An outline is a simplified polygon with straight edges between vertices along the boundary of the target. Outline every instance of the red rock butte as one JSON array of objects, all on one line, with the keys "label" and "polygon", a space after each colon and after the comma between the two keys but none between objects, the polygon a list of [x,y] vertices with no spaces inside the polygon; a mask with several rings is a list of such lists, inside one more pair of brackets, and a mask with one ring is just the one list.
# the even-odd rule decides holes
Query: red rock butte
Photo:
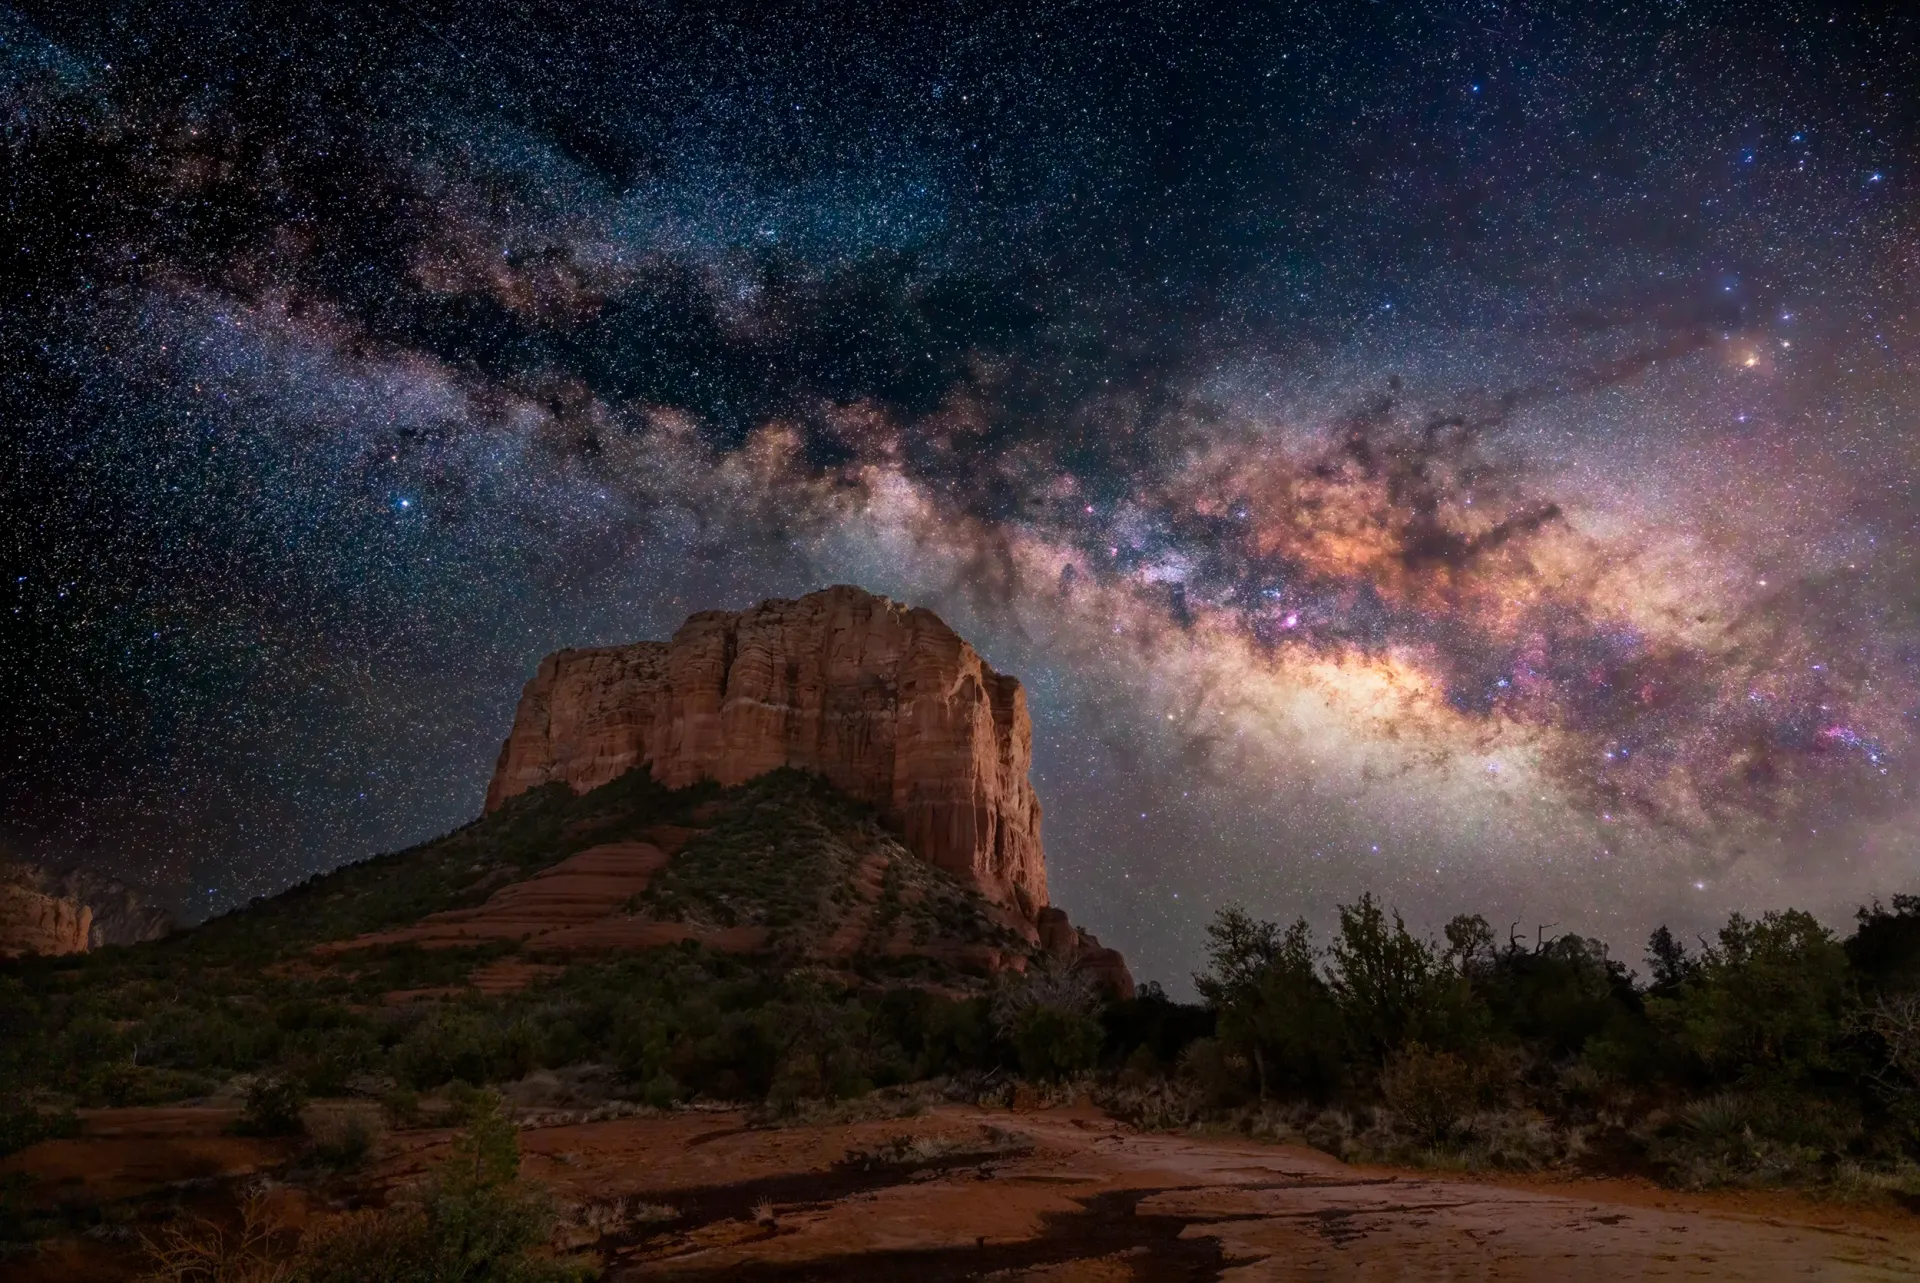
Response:
[{"label": "red rock butte", "polygon": [[87,951],[92,921],[92,908],[68,898],[46,894],[16,880],[0,877],[0,958],[16,957],[22,954],[60,955]]},{"label": "red rock butte", "polygon": [[561,651],[545,658],[523,693],[486,796],[490,812],[515,795],[557,780],[582,793],[645,763],[659,782],[677,788],[708,778],[730,787],[786,765],[817,772],[848,795],[873,805],[911,851],[1036,925],[1048,900],[1038,801],[1029,781],[1032,733],[1024,692],[1017,678],[997,673],[932,611],[907,607],[852,586],[836,586],[793,600],[771,600],[741,612],[706,611],[692,615],[669,641]]}]

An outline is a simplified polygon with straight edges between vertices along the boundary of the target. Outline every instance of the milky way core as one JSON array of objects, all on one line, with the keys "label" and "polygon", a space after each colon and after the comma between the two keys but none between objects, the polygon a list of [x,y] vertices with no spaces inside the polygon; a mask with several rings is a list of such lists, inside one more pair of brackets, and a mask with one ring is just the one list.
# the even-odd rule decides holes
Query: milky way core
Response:
[{"label": "milky way core", "polygon": [[1183,989],[1217,907],[1317,920],[1371,888],[1427,929],[1457,911],[1599,935],[1632,959],[1654,924],[1696,931],[1734,911],[1800,905],[1838,922],[1865,898],[1920,889],[1920,495],[1919,22],[1909,14],[1805,6],[1355,5],[1237,11],[1217,6],[934,8],[877,23],[868,7],[364,6],[293,16],[250,4],[28,4],[0,11],[7,207],[1,348],[6,549],[4,855],[132,875],[201,915],[470,818],[523,679],[548,650],[668,635],[684,615],[849,581],[937,610],[1031,692],[1052,888],[1145,976]]}]

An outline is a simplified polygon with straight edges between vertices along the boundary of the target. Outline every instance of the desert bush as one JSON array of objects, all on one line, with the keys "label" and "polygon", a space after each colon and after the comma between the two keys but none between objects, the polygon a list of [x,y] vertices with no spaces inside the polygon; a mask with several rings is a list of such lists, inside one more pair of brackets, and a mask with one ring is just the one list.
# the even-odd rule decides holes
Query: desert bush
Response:
[{"label": "desert bush", "polygon": [[80,1129],[79,1118],[70,1110],[52,1110],[42,1108],[22,1098],[0,1098],[0,1158],[43,1140],[76,1136]]},{"label": "desert bush", "polygon": [[1217,1012],[1204,1004],[1173,1001],[1158,982],[1148,981],[1140,985],[1134,998],[1109,1002],[1100,1016],[1107,1035],[1102,1057],[1106,1062],[1143,1067],[1149,1063],[1164,1070],[1174,1066],[1187,1045],[1197,1038],[1216,1034]]},{"label": "desert bush", "polygon": [[1144,1131],[1184,1130],[1198,1124],[1208,1111],[1191,1081],[1179,1077],[1159,1075],[1137,1078],[1123,1075],[1116,1081],[1096,1088],[1093,1099],[1110,1115]]},{"label": "desert bush", "polygon": [[584,1258],[554,1258],[545,1251],[556,1220],[554,1207],[545,1193],[518,1180],[519,1151],[515,1132],[495,1098],[476,1105],[474,1114],[440,1168],[385,1209],[352,1214],[312,1231],[300,1248],[298,1283],[567,1283],[596,1276],[595,1262]]},{"label": "desert bush", "polygon": [[398,1077],[415,1088],[430,1089],[455,1080],[477,1083],[493,1081],[497,1076],[520,1077],[529,1065],[512,1074],[500,1053],[499,1031],[481,1011],[466,1009],[436,1009],[414,1026],[393,1050],[391,1063]]},{"label": "desert bush", "polygon": [[1843,946],[1852,969],[1867,989],[1877,992],[1896,992],[1920,987],[1920,895],[1892,895],[1890,906],[1876,900],[1856,912],[1856,930]]},{"label": "desert bush", "polygon": [[1253,1092],[1253,1072],[1250,1062],[1233,1048],[1216,1038],[1200,1038],[1189,1044],[1182,1053],[1177,1071],[1180,1078],[1191,1084],[1204,1108],[1219,1110],[1243,1103]]},{"label": "desert bush", "polygon": [[256,1194],[243,1201],[238,1228],[225,1227],[214,1221],[198,1217],[171,1223],[140,1240],[149,1265],[142,1277],[144,1283],[299,1283],[302,1275],[291,1254],[292,1233],[271,1216],[264,1196]]},{"label": "desert bush", "polygon": [[1846,1150],[1860,1135],[1858,1115],[1827,1102],[1797,1094],[1774,1091],[1727,1091],[1694,1100],[1683,1106],[1650,1147],[1650,1157],[1664,1168],[1668,1182],[1698,1189],[1725,1185],[1758,1186],[1808,1183],[1838,1167]]},{"label": "desert bush", "polygon": [[1545,1058],[1557,1060],[1579,1055],[1591,1041],[1611,1033],[1621,1037],[1621,1026],[1639,1016],[1639,1003],[1625,965],[1608,957],[1605,944],[1570,933],[1537,943],[1530,949],[1511,941],[1505,949],[1477,951],[1466,959],[1464,970],[1477,996],[1485,1003],[1493,1025],[1509,1036],[1524,1042]]},{"label": "desert bush", "polygon": [[1920,1095],[1920,991],[1878,992],[1870,1003],[1850,1014],[1847,1029],[1864,1043],[1867,1061],[1863,1071],[1881,1095],[1889,1098],[1898,1112],[1913,1115]]},{"label": "desert bush", "polygon": [[1103,1038],[1101,1026],[1090,1016],[1044,1005],[1024,1007],[1014,1018],[1007,1035],[1016,1052],[1022,1073],[1029,1078],[1044,1081],[1058,1081],[1091,1068],[1096,1063]]},{"label": "desert bush", "polygon": [[402,1129],[417,1126],[421,1120],[421,1100],[418,1092],[411,1088],[403,1086],[396,1086],[381,1094],[380,1104],[384,1118],[391,1127]]},{"label": "desert bush", "polygon": [[359,1170],[370,1160],[380,1138],[379,1120],[362,1107],[343,1110],[333,1110],[316,1116],[309,1124],[312,1157],[320,1164],[341,1171]]},{"label": "desert bush", "polygon": [[1106,1034],[1098,1018],[1102,1000],[1095,979],[1068,961],[1047,956],[1030,966],[1024,975],[1001,986],[992,1000],[991,1013],[995,1028],[1013,1049],[1024,1076],[1038,1081],[1057,1081],[1091,1068],[1096,1063]]},{"label": "desert bush", "polygon": [[1339,906],[1339,930],[1323,959],[1304,920],[1284,929],[1232,907],[1222,910],[1208,927],[1210,971],[1195,977],[1196,986],[1217,1017],[1217,1037],[1249,1061],[1260,1098],[1274,1091],[1326,1098],[1341,1081],[1367,1083],[1387,1059],[1410,1042],[1459,1049],[1475,1046],[1487,1035],[1488,1015],[1471,982],[1466,963],[1486,945],[1485,923],[1472,918],[1473,931],[1456,919],[1448,952],[1411,934],[1397,911],[1390,911],[1368,894],[1354,904]]},{"label": "desert bush", "polygon": [[294,1083],[274,1076],[260,1076],[247,1087],[242,1113],[232,1128],[237,1134],[268,1137],[297,1135],[303,1131],[302,1111],[305,1105],[305,1097]]},{"label": "desert bush", "polygon": [[1455,1054],[1412,1044],[1393,1057],[1380,1076],[1381,1093],[1389,1108],[1421,1141],[1430,1146],[1440,1146],[1474,1107],[1478,1086],[1471,1066]]},{"label": "desert bush", "polygon": [[1356,904],[1338,906],[1338,929],[1329,950],[1326,983],[1340,1011],[1353,1055],[1361,1067],[1378,1065],[1410,1042],[1456,1049],[1473,1045],[1484,1036],[1486,1014],[1468,979],[1446,965],[1438,947],[1409,933],[1398,910],[1389,911],[1367,893]]},{"label": "desert bush", "polygon": [[441,1125],[463,1127],[473,1124],[475,1120],[499,1114],[503,1106],[503,1098],[496,1092],[461,1080],[457,1080],[447,1086],[441,1095],[442,1109],[437,1120]]},{"label": "desert bush", "polygon": [[1121,1067],[1117,1076],[1118,1085],[1122,1087],[1140,1087],[1163,1079],[1168,1068],[1158,1057],[1151,1046],[1143,1044],[1135,1047]]},{"label": "desert bush", "polygon": [[1583,1131],[1577,1127],[1556,1126],[1550,1119],[1533,1110],[1496,1110],[1477,1113],[1468,1118],[1460,1129],[1464,1142],[1461,1148],[1462,1167],[1511,1171],[1537,1171],[1576,1160],[1585,1150]]},{"label": "desert bush", "polygon": [[120,1108],[155,1105],[208,1094],[217,1087],[215,1081],[201,1074],[167,1068],[117,1061],[93,1067],[73,1085],[73,1094],[83,1106]]}]

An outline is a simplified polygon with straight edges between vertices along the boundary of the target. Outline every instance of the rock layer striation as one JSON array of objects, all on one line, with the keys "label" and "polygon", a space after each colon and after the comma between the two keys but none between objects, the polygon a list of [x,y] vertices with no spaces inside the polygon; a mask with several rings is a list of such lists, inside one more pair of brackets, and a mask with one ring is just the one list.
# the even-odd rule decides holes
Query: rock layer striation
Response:
[{"label": "rock layer striation", "polygon": [[936,615],[845,585],[793,600],[772,600],[741,612],[708,611],[690,616],[670,641],[561,652],[546,657],[526,687],[486,797],[489,812],[517,793],[557,780],[584,792],[645,763],[661,783],[677,788],[705,778],[733,786],[785,765],[817,772],[850,796],[872,804],[913,853],[964,880],[1031,922],[1048,902],[1038,802],[1028,778],[1033,731],[1019,680],[996,672]]}]

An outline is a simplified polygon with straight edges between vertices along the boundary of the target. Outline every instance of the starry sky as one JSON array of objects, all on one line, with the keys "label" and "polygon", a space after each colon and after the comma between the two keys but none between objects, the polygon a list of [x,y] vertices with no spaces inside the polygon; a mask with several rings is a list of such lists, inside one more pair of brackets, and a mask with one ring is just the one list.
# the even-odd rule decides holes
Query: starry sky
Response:
[{"label": "starry sky", "polygon": [[1426,929],[1459,910],[1605,937],[1630,959],[1656,922],[1696,931],[1734,910],[1803,905],[1839,923],[1864,897],[1920,889],[1920,494],[1920,19],[1897,8],[1705,3],[930,6],[454,3],[276,6],[204,2],[1,5],[0,504],[9,596],[0,645],[0,851],[144,880],[196,917],[472,817],[523,679],[550,649],[668,635],[684,614],[850,581],[938,611],[1030,690],[1054,898],[1150,977],[1182,989],[1217,906],[1325,922],[1334,904],[1372,888]]}]

